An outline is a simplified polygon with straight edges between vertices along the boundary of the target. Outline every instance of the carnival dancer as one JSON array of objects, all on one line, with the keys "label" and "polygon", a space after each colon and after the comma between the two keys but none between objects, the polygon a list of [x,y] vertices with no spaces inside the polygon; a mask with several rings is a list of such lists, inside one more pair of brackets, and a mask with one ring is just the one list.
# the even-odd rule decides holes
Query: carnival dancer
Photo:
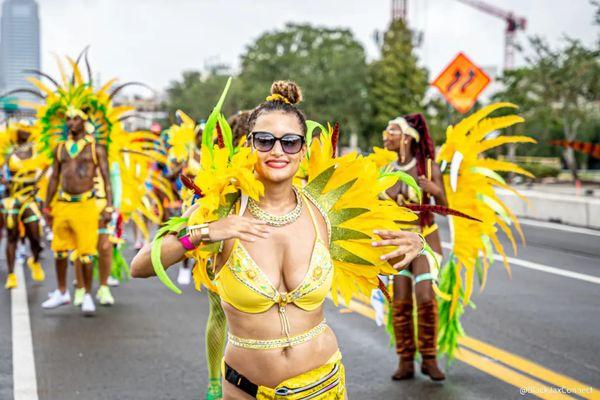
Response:
[{"label": "carnival dancer", "polygon": [[[440,236],[432,212],[424,211],[419,214],[419,221],[406,228],[423,234],[434,253],[435,260],[427,253],[416,258],[409,266],[393,278],[393,299],[391,315],[395,338],[396,350],[399,357],[399,366],[392,376],[395,381],[414,377],[414,356],[417,349],[422,357],[421,372],[436,381],[445,379],[444,373],[439,368],[436,361],[437,349],[437,327],[438,309],[432,281],[438,277],[434,275],[435,265],[441,263],[442,251]],[[429,204],[432,199],[436,205],[447,206],[446,198],[440,168],[435,162],[434,148],[424,116],[420,114],[413,114],[402,117],[398,117],[390,121],[383,135],[384,145],[386,149],[397,153],[397,159],[392,165],[392,170],[406,172],[416,180],[423,193],[422,204]],[[401,182],[386,190],[386,194],[400,205],[421,204],[420,194],[408,185]],[[417,308],[417,330],[418,342],[415,346],[415,330],[413,324],[413,285]]]},{"label": "carnival dancer", "polygon": [[[217,292],[210,290],[208,291],[209,303],[209,315],[206,327],[205,334],[206,357],[209,376],[209,384],[206,394],[205,400],[217,400],[222,398],[222,386],[221,361],[223,358],[227,337],[226,318],[221,304],[221,300]],[[228,118],[227,123],[231,127],[232,135],[232,142],[237,146],[244,146],[248,133],[248,120],[250,115],[250,111],[240,111]],[[208,269],[207,272],[209,279],[214,280],[214,272],[212,266],[207,264]]]},{"label": "carnival dancer", "polygon": [[[165,213],[164,217],[165,221],[171,217],[181,215],[183,198],[182,200],[181,194],[183,187],[181,180],[181,175],[190,169],[194,169],[194,164],[198,164],[199,153],[199,149],[196,145],[197,141],[196,138],[201,136],[201,125],[196,125],[195,121],[178,109],[176,116],[178,123],[171,126],[167,131],[163,132],[165,137],[167,152],[167,164],[164,169],[166,177],[170,181],[172,190],[175,195],[175,199],[165,200]],[[189,285],[192,280],[192,266],[186,258],[182,262],[179,268],[177,279],[178,284],[183,285]]]},{"label": "carnival dancer", "polygon": [[15,288],[18,284],[14,269],[16,254],[19,241],[26,237],[29,242],[32,255],[27,261],[34,281],[43,281],[45,276],[44,271],[39,260],[42,249],[40,223],[41,212],[36,201],[36,183],[42,172],[40,168],[28,166],[34,156],[32,131],[34,127],[28,120],[21,120],[17,122],[9,123],[6,130],[0,133],[0,155],[5,173],[3,178],[8,188],[8,197],[2,198],[2,216],[7,232],[6,253],[8,272],[5,288],[10,289]]},{"label": "carnival dancer", "polygon": [[[302,97],[296,83],[278,81],[272,85],[270,97],[253,110],[248,122],[250,147],[235,149],[227,123],[220,112],[224,94],[208,119],[204,132],[200,170],[192,185],[200,199],[180,218],[173,219],[159,231],[152,245],[144,247],[132,262],[132,274],[137,277],[157,276],[176,292],[181,293],[170,281],[164,270],[188,255],[197,259],[193,275],[220,295],[229,327],[228,342],[223,362],[224,379],[223,394],[226,399],[246,397],[274,400],[285,393],[289,398],[346,399],[344,368],[335,335],[324,320],[323,302],[330,291],[336,305],[340,296],[347,302],[357,292],[367,293],[379,284],[378,274],[389,275],[397,272],[387,261],[396,257],[394,268],[401,268],[421,252],[425,243],[417,233],[392,231],[395,227],[394,221],[407,221],[417,219],[413,213],[389,201],[379,200],[377,194],[395,183],[396,176],[383,175],[374,162],[355,153],[335,158],[332,143],[338,140],[323,132],[319,141],[311,142],[313,122],[308,129],[304,115],[296,106]],[[298,188],[293,185],[294,178],[308,151],[306,187]],[[214,283],[206,275],[206,262],[215,256],[215,274]],[[212,131],[218,132],[218,145],[212,148]],[[384,228],[376,236],[373,232],[377,227]]]},{"label": "carnival dancer", "polygon": [[[101,215],[103,223],[108,223],[114,210],[112,206],[112,196],[109,178],[107,155],[105,147],[97,144],[92,136],[93,128],[86,127],[89,117],[87,110],[70,105],[64,114],[68,131],[68,139],[63,143],[59,143],[55,151],[53,166],[45,203],[44,213],[52,227],[53,237],[51,248],[54,252],[58,287],[41,306],[47,309],[54,308],[70,302],[70,295],[67,289],[68,252],[76,250],[82,267],[85,293],[81,306],[82,313],[95,313],[95,304],[92,296],[93,258],[97,255],[98,235],[98,225]],[[106,207],[100,212],[97,207],[94,189],[94,179],[97,167],[105,183]]]},{"label": "carnival dancer", "polygon": [[[195,121],[181,110],[177,110],[175,114],[178,123],[173,125],[165,132],[168,151],[168,158],[170,165],[177,164],[179,174],[176,178],[179,183],[178,194],[183,203],[182,212],[189,208],[196,197],[194,192],[181,184],[181,179],[193,179],[199,171],[200,151],[202,140],[202,126]],[[209,400],[222,399],[221,370],[221,362],[226,340],[226,323],[219,296],[214,291],[209,291],[209,313],[205,331],[205,351],[208,374],[208,385],[205,398]],[[177,279],[179,284],[188,284],[191,277],[191,266],[182,263]],[[207,265],[207,272],[213,280],[212,269]],[[185,273],[189,273],[189,278],[185,278]]]},{"label": "carnival dancer", "polygon": [[[121,200],[128,213],[133,214],[131,210],[140,209],[142,213],[153,207],[143,184],[150,164],[155,161],[164,162],[166,158],[157,151],[158,138],[147,132],[125,132],[122,122],[134,108],[126,105],[114,106],[113,99],[121,90],[133,83],[116,84],[116,79],[110,80],[98,88],[94,86],[92,70],[88,61],[88,47],[76,59],[66,58],[70,67],[70,77],[62,60],[57,58],[60,77],[56,79],[41,71],[31,70],[37,77],[27,78],[39,91],[28,89],[16,89],[4,95],[25,92],[38,96],[42,102],[26,104],[36,109],[40,128],[37,156],[53,160],[52,173],[48,186],[45,202],[44,213],[53,226],[52,248],[55,252],[58,288],[42,306],[46,308],[53,308],[70,302],[70,295],[66,287],[67,253],[73,251],[84,266],[85,294],[82,306],[83,313],[94,313],[95,307],[91,294],[92,276],[91,262],[96,254],[99,221],[105,224],[109,222],[114,211],[112,189],[109,172],[120,171],[116,180],[127,183]],[[106,196],[106,205],[99,211],[95,196],[94,179],[99,172],[102,179]],[[87,77],[83,76],[79,64],[85,62]],[[153,183],[164,184],[158,179],[153,179]],[[158,212],[162,214],[162,208],[157,207]]]}]

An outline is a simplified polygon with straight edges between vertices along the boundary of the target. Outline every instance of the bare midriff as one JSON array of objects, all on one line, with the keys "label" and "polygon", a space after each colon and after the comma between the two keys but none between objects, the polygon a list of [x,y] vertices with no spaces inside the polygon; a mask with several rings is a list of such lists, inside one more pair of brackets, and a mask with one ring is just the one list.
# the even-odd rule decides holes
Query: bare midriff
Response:
[{"label": "bare midriff", "polygon": [[[304,343],[291,347],[267,350],[258,350],[242,348],[228,344],[225,353],[225,362],[256,384],[270,387],[274,387],[285,380],[324,365],[338,351],[338,344],[335,335],[328,326],[324,332]],[[263,313],[252,314],[239,311],[227,303],[222,302],[223,308],[227,317],[229,333],[242,338],[249,338],[263,340],[283,338],[277,304]],[[286,307],[291,326],[291,336],[299,335],[313,328],[323,321],[324,317],[322,306],[312,311],[307,311],[289,303]]]}]

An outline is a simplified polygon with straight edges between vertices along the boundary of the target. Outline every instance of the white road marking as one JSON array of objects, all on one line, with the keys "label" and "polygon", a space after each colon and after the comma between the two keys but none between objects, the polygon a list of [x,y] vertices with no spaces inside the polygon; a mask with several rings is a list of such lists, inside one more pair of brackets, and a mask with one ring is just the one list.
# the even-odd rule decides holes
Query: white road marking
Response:
[{"label": "white road marking", "polygon": [[519,219],[520,225],[532,226],[542,228],[551,229],[573,233],[577,233],[587,235],[600,237],[600,230],[596,230],[588,228],[580,227],[573,226],[550,222],[545,221],[541,221],[529,219]]},{"label": "white road marking", "polygon": [[12,333],[12,356],[14,400],[38,400],[36,373],[33,349],[31,328],[27,297],[27,293],[22,263],[18,262],[15,265],[15,273],[17,277],[19,285],[17,288],[11,290],[11,311]]},{"label": "white road marking", "polygon": [[[588,282],[600,285],[600,277],[590,275],[541,264],[529,261],[511,257],[507,257],[508,261],[511,265],[515,265],[552,274]],[[497,261],[502,261],[502,257],[498,254],[494,254],[493,258]],[[448,249],[452,248],[450,243],[442,242],[443,247]]]}]

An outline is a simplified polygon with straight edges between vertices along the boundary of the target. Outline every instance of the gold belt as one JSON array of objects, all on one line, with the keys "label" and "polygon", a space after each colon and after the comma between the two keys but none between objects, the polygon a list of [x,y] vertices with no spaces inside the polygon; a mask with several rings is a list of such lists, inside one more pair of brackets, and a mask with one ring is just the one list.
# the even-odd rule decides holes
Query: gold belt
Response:
[{"label": "gold belt", "polygon": [[93,189],[79,194],[70,194],[63,191],[59,191],[58,196],[58,201],[67,202],[80,202],[85,201],[91,199],[95,197],[95,190]]},{"label": "gold belt", "polygon": [[325,319],[314,327],[304,333],[294,336],[283,338],[267,340],[263,340],[240,338],[228,332],[228,339],[231,344],[237,347],[248,349],[265,350],[289,347],[295,346],[307,342],[324,332],[327,327],[326,319]]}]

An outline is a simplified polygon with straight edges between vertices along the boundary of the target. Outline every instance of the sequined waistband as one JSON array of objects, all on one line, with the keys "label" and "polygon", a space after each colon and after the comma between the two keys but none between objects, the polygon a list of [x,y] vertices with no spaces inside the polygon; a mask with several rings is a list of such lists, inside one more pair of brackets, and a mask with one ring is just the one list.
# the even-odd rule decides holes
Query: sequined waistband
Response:
[{"label": "sequined waistband", "polygon": [[268,340],[262,340],[241,338],[228,333],[228,339],[231,344],[237,347],[249,349],[261,350],[265,350],[289,347],[292,347],[309,341],[324,332],[327,327],[326,319],[325,319],[314,327],[307,331],[301,334],[287,338],[283,338]]},{"label": "sequined waistband", "polygon": [[89,200],[95,197],[95,190],[91,188],[91,190],[84,192],[80,194],[70,194],[65,192],[61,190],[58,193],[58,201],[65,202],[81,202]]}]

